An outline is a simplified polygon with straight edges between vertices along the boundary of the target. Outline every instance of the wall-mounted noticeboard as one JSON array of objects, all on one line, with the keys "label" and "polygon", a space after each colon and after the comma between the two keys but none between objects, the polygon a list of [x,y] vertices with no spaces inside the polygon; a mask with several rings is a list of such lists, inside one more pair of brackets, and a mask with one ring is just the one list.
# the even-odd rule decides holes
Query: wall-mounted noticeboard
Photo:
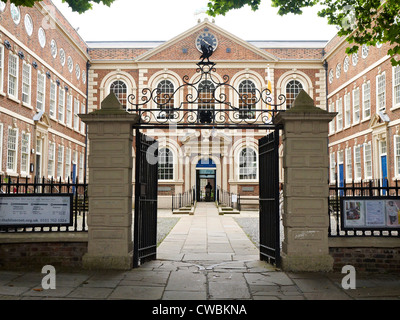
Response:
[{"label": "wall-mounted noticeboard", "polygon": [[358,229],[368,229],[370,230],[377,229],[381,230],[386,229],[390,230],[395,229],[400,229],[400,197],[341,197],[341,223],[343,229],[349,229],[353,230]]},{"label": "wall-mounted noticeboard", "polygon": [[0,227],[27,227],[50,226],[73,226],[73,194],[45,194],[41,195],[35,194],[0,194]]}]

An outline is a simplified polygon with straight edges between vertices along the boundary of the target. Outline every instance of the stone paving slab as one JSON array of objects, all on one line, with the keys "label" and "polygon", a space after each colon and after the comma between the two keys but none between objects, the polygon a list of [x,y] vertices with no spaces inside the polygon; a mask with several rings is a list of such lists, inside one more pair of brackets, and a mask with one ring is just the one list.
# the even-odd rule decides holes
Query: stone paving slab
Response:
[{"label": "stone paving slab", "polygon": [[325,300],[376,300],[383,299],[398,300],[400,296],[400,275],[357,274],[355,290],[345,290],[340,286],[344,275],[339,273],[296,273],[284,272],[265,262],[259,260],[259,251],[230,216],[219,216],[215,208],[200,205],[201,212],[195,212],[195,215],[182,217],[158,248],[158,260],[148,262],[136,269],[125,271],[99,271],[59,272],[56,276],[56,290],[42,290],[41,283],[44,276],[39,270],[34,272],[0,271],[0,300],[49,300],[57,299],[80,300],[92,299],[101,300],[178,300],[182,301],[201,300]]}]

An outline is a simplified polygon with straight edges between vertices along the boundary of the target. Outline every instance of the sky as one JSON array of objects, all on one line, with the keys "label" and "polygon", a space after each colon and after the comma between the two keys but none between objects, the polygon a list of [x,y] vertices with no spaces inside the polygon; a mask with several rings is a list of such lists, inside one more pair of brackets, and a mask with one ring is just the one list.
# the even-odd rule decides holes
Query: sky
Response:
[{"label": "sky", "polygon": [[[197,14],[207,8],[207,0],[117,0],[109,7],[102,4],[94,4],[93,9],[81,14],[75,13],[61,0],[52,0],[53,2],[85,41],[137,41],[141,40],[160,41],[167,41],[195,26],[198,20],[206,17],[205,13]],[[335,26],[329,26],[326,20],[317,16],[318,8],[306,8],[301,16],[290,14],[281,18],[277,13],[278,9],[271,7],[270,0],[263,0],[258,10],[254,12],[248,6],[228,12],[225,16],[214,17],[216,25],[244,40],[329,40],[336,34],[337,30]],[[210,21],[214,18],[209,17]]]}]

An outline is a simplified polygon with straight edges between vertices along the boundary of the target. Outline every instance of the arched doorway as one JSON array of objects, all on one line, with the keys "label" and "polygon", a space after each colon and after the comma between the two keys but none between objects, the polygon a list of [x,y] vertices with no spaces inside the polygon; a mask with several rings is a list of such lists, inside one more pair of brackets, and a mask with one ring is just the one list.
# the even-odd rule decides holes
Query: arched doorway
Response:
[{"label": "arched doorway", "polygon": [[214,202],[216,198],[216,174],[217,166],[212,160],[208,158],[209,159],[200,159],[196,166],[196,201]]}]

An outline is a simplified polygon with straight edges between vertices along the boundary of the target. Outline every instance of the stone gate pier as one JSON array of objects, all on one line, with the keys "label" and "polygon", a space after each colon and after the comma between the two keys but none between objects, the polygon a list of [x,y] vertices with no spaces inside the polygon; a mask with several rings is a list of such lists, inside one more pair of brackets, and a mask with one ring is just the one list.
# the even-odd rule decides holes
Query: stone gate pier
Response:
[{"label": "stone gate pier", "polygon": [[88,190],[90,213],[88,217],[88,252],[83,257],[83,267],[90,269],[114,269],[127,270],[132,268],[133,262],[132,213],[132,175],[133,161],[132,154],[133,132],[132,126],[138,121],[138,115],[127,113],[123,108],[114,94],[110,94],[102,103],[100,109],[85,115],[79,115],[88,126],[89,152],[88,160],[89,180]]},{"label": "stone gate pier", "polygon": [[314,106],[313,99],[303,90],[296,99],[291,109],[277,115],[276,124],[283,124],[283,145],[284,153],[283,158],[284,180],[284,207],[283,222],[285,239],[282,245],[282,268],[286,271],[330,271],[333,267],[333,258],[329,255],[328,236],[329,221],[328,216],[328,199],[329,195],[328,172],[329,167],[328,146],[328,124],[335,117],[337,113],[330,113]]}]

